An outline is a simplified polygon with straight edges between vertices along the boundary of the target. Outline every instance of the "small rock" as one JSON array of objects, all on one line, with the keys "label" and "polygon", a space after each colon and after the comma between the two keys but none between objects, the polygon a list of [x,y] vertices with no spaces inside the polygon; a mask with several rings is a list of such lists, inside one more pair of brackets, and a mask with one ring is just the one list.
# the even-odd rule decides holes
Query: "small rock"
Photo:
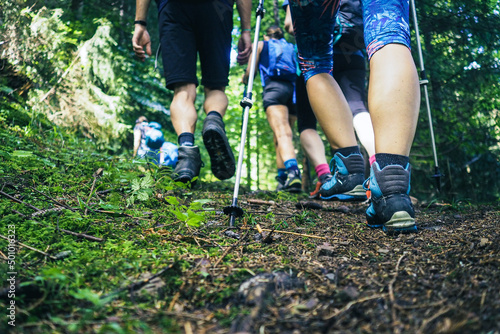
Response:
[{"label": "small rock", "polygon": [[485,247],[489,242],[490,241],[486,238],[482,238],[481,237],[479,246],[481,247]]},{"label": "small rock", "polygon": [[239,234],[234,232],[230,230],[226,230],[225,233],[226,236],[231,238],[238,239],[240,238],[240,235]]},{"label": "small rock", "polygon": [[325,244],[318,246],[318,256],[328,256],[333,257],[335,254],[335,249],[330,244],[326,243]]},{"label": "small rock", "polygon": [[390,250],[385,248],[379,248],[377,251],[377,252],[382,253],[384,253],[385,254],[390,252]]},{"label": "small rock", "polygon": [[329,281],[334,281],[335,279],[335,274],[333,273],[329,273],[325,275],[327,279],[331,280]]},{"label": "small rock", "polygon": [[344,213],[349,213],[351,211],[350,208],[344,205],[342,205],[338,207],[337,206],[336,211],[338,211]]},{"label": "small rock", "polygon": [[299,202],[296,204],[296,208],[299,209],[308,209],[319,210],[323,209],[323,206],[321,204],[311,201],[306,201],[304,202]]}]

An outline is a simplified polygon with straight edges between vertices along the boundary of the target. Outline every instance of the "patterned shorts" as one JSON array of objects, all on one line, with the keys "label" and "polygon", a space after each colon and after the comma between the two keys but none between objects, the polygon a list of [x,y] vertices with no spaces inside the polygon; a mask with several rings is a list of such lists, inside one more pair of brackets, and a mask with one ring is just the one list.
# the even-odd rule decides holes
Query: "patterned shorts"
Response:
[{"label": "patterned shorts", "polygon": [[[314,75],[321,73],[332,73],[333,63],[333,33],[335,25],[335,18],[338,11],[340,0],[290,0],[290,4],[300,66],[306,81]],[[405,45],[410,49],[409,10],[409,0],[362,0],[364,21],[364,38],[369,60],[384,45],[396,43]]]}]

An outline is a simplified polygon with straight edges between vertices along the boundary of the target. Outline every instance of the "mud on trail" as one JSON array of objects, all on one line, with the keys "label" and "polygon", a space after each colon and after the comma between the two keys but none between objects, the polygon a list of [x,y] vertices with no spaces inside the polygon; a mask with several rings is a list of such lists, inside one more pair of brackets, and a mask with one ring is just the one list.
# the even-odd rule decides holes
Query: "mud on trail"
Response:
[{"label": "mud on trail", "polygon": [[[234,240],[221,257],[198,259],[196,267],[184,275],[184,284],[169,309],[177,310],[176,319],[186,332],[207,333],[500,333],[500,248],[499,244],[500,206],[463,207],[448,205],[416,206],[418,233],[388,236],[380,230],[367,228],[363,219],[368,203],[346,203],[303,200],[268,200],[245,194],[239,201],[247,216],[239,221],[238,239]],[[215,226],[227,225],[227,216],[220,215],[209,226],[197,232],[198,236],[215,232]],[[216,233],[223,234],[224,230],[219,228]],[[262,229],[260,234],[257,225]]]}]

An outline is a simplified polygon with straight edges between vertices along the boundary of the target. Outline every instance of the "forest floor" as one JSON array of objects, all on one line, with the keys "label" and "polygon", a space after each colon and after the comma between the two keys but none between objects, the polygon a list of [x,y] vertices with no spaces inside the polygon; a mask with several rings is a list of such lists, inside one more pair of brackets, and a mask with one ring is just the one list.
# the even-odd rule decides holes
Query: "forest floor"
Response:
[{"label": "forest floor", "polygon": [[[164,169],[150,170],[129,160],[96,152],[81,141],[61,140],[56,132],[47,131],[44,138],[26,138],[0,132],[5,144],[0,150],[0,293],[0,332],[27,333],[500,333],[500,204],[482,205],[459,201],[452,203],[415,203],[418,232],[391,236],[365,225],[366,203],[348,203],[311,200],[304,193],[297,195],[268,191],[250,192],[241,187],[238,204],[245,214],[236,221],[236,229],[228,229],[229,217],[222,212],[232,202],[233,184],[225,182],[202,183],[192,189],[173,183]],[[9,238],[17,247],[9,247]]]}]

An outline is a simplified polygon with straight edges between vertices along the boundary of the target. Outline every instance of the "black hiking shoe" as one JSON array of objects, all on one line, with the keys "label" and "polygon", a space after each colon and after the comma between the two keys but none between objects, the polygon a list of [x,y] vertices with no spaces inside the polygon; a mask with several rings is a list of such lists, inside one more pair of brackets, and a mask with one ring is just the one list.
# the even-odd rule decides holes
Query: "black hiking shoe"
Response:
[{"label": "black hiking shoe", "polygon": [[282,191],[284,188],[286,181],[286,179],[283,179],[278,176],[275,177],[277,178],[275,178],[278,183],[277,188],[276,186],[276,191]]},{"label": "black hiking shoe", "polygon": [[227,139],[223,120],[218,115],[210,115],[205,118],[202,134],[205,146],[210,156],[211,162],[211,169],[213,173],[218,179],[223,180],[231,178],[235,172],[235,159],[231,148]]},{"label": "black hiking shoe", "polygon": [[297,171],[290,171],[288,174],[288,178],[282,190],[293,193],[298,193],[302,192],[302,186],[300,173]]},{"label": "black hiking shoe", "polygon": [[404,168],[398,165],[391,165],[385,166],[381,171],[377,162],[374,162],[371,167],[371,174],[365,185],[371,194],[370,199],[371,203],[366,212],[367,225],[373,228],[382,228],[387,234],[414,232],[418,230],[415,221],[415,212],[409,196],[410,186],[410,166],[409,164]]},{"label": "black hiking shoe", "polygon": [[320,189],[320,198],[324,200],[357,201],[367,200],[365,190],[363,189],[364,175],[364,160],[362,155],[357,153],[350,154],[346,157],[337,152],[332,159],[330,163],[330,167],[334,164],[336,168],[331,168],[333,173],[333,177],[323,184]]},{"label": "black hiking shoe", "polygon": [[200,170],[202,164],[199,147],[197,146],[180,146],[178,149],[178,161],[175,168],[173,173],[174,181],[177,181],[185,183],[192,181],[193,178],[199,176]]}]

